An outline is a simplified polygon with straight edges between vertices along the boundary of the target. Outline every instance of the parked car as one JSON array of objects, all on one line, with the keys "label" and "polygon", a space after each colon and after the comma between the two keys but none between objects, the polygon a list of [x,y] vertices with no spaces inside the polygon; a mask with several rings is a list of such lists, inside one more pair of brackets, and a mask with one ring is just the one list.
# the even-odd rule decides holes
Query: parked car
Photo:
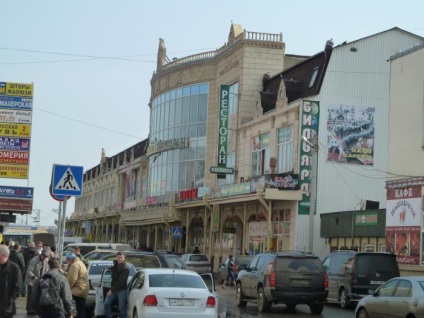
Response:
[{"label": "parked car", "polygon": [[63,251],[63,258],[65,258],[66,254],[72,252],[73,252],[73,247],[77,245],[80,249],[80,253],[85,257],[86,254],[97,249],[108,249],[119,250],[123,251],[124,250],[128,250],[132,248],[131,246],[127,244],[107,243],[73,243],[71,244],[66,245]]},{"label": "parked car", "polygon": [[211,273],[212,271],[212,265],[208,258],[205,254],[183,254],[181,257],[184,262],[189,270],[192,270],[200,274],[205,273]]},{"label": "parked car", "polygon": [[190,318],[214,318],[218,317],[218,298],[215,292],[214,284],[208,287],[202,277],[206,277],[209,282],[213,282],[212,274],[202,274],[202,276],[195,272],[187,270],[169,269],[162,269],[146,269],[138,271],[128,285],[127,312],[127,317],[132,318],[144,317],[155,318],[170,317],[174,316]]},{"label": "parked car", "polygon": [[[94,316],[97,317],[101,316],[105,316],[104,303],[105,298],[107,293],[111,287],[112,275],[112,271],[109,266],[103,269],[100,276],[100,280],[97,282],[98,276],[95,276],[96,280],[92,279],[90,286],[89,296],[93,294],[91,287],[93,283],[94,285],[95,297]],[[127,263],[129,267],[129,275],[127,283],[131,281],[132,277],[135,275],[136,271],[135,267],[131,264]],[[119,309],[117,299],[112,304],[112,311],[114,316],[119,316]],[[108,261],[93,261],[96,262],[110,262]],[[110,261],[112,264],[113,266],[113,261]],[[88,307],[87,304],[86,302],[86,307]]]},{"label": "parked car", "polygon": [[355,318],[361,318],[388,317],[400,317],[424,317],[424,302],[422,301],[424,298],[424,276],[415,277],[411,276],[409,277],[400,277],[391,279],[382,285],[375,291],[360,300],[357,305],[355,312]]},{"label": "parked car", "polygon": [[[87,269],[89,280],[89,293],[86,299],[86,308],[90,311],[94,309],[96,300],[96,288],[99,287],[103,271],[108,268],[113,267],[113,261],[105,260],[93,260],[87,262]],[[132,264],[128,264],[130,273],[129,276],[131,277],[135,274],[136,270]]]},{"label": "parked car", "polygon": [[328,290],[329,290],[328,300],[339,302],[342,308],[348,307],[357,302],[363,297],[367,295],[370,289],[374,290],[391,278],[400,276],[396,255],[388,253],[370,252],[358,252],[346,250],[342,251],[336,251],[330,254],[323,260],[323,264],[328,276],[329,284]]},{"label": "parked car", "polygon": [[[239,271],[246,269],[249,264],[253,260],[254,256],[248,255],[236,255],[232,258],[234,258],[234,262],[236,266],[235,273],[235,278],[237,278]],[[227,258],[224,263],[221,264],[219,270],[218,274],[220,282],[221,284],[227,278],[229,258]]]},{"label": "parked car", "polygon": [[[179,255],[172,254],[168,254],[152,252],[125,252],[126,258],[126,262],[133,264],[137,270],[145,268],[170,268],[187,269],[186,265],[183,261]],[[114,255],[109,255],[103,258],[105,260],[113,260],[117,257]]]},{"label": "parked car", "polygon": [[236,302],[239,307],[244,307],[249,302],[256,302],[259,311],[264,312],[268,311],[272,304],[285,304],[289,309],[293,309],[299,304],[307,304],[313,314],[319,314],[322,312],[328,293],[327,289],[328,285],[327,275],[321,261],[316,255],[309,253],[294,251],[296,252],[280,252],[273,254],[260,254],[256,256],[245,270],[240,271],[236,280]]}]

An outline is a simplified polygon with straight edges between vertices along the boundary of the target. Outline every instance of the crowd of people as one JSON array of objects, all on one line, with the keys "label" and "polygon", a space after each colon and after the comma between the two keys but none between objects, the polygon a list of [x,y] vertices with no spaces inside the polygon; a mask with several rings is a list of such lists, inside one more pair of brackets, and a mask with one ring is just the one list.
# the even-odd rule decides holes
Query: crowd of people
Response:
[{"label": "crowd of people", "polygon": [[[22,253],[20,244],[12,242],[6,243],[0,242],[0,286],[2,286],[2,293],[0,293],[0,318],[12,318],[16,311],[16,300],[19,296],[26,297],[26,309],[27,315],[38,315],[42,318],[85,318],[85,303],[89,290],[89,281],[87,269],[83,262],[83,258],[78,247],[74,248],[72,253],[66,254],[67,270],[63,271],[60,258],[56,253],[56,249],[52,246],[48,246],[40,242],[31,242],[27,248]],[[126,284],[129,273],[128,266],[125,261],[125,256],[124,252],[119,252],[112,268],[112,282],[111,289],[107,294],[104,305],[107,318],[112,318],[111,304],[116,297],[118,300],[121,318],[126,318]]]}]

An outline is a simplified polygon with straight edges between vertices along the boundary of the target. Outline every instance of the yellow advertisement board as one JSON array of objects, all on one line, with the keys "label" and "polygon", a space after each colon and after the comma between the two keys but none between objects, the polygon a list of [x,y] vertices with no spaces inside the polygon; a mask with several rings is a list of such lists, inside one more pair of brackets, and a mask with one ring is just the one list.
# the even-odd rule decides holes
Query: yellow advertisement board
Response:
[{"label": "yellow advertisement board", "polygon": [[0,122],[0,136],[5,137],[30,137],[31,135],[31,125],[29,124],[24,124],[8,123]]},{"label": "yellow advertisement board", "polygon": [[13,96],[32,97],[33,95],[33,84],[17,83],[6,82],[5,88],[2,89],[3,92],[0,92],[1,94],[9,96]]},{"label": "yellow advertisement board", "polygon": [[26,179],[28,178],[29,170],[29,166],[27,165],[16,165],[4,164],[0,164],[0,178],[9,178]]}]

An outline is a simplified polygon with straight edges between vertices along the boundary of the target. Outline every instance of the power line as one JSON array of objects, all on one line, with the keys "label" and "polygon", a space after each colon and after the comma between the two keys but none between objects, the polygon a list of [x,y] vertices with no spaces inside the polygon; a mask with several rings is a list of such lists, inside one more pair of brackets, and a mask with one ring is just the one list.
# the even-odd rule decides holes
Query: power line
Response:
[{"label": "power line", "polygon": [[146,138],[140,138],[140,137],[128,134],[118,131],[107,128],[90,123],[80,120],[63,115],[46,110],[42,109],[37,107],[36,109],[34,106],[34,109],[39,110],[43,112],[48,113],[52,115],[76,122],[93,127],[107,131],[118,134],[134,138],[141,140],[143,140]]}]

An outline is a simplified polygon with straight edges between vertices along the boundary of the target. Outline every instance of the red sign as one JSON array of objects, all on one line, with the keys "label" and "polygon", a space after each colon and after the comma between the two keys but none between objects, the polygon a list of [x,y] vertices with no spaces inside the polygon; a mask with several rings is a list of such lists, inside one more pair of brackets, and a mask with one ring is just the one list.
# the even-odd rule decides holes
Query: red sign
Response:
[{"label": "red sign", "polygon": [[192,188],[192,189],[180,191],[180,200],[181,202],[184,201],[197,198],[198,196],[198,188]]},{"label": "red sign", "polygon": [[0,198],[0,211],[2,210],[11,211],[28,212],[29,214],[32,213],[32,209],[33,203],[32,199],[12,199]]},{"label": "red sign", "polygon": [[29,162],[29,152],[21,151],[9,151],[3,150],[1,151],[0,152],[0,163],[7,164],[28,164]]}]

